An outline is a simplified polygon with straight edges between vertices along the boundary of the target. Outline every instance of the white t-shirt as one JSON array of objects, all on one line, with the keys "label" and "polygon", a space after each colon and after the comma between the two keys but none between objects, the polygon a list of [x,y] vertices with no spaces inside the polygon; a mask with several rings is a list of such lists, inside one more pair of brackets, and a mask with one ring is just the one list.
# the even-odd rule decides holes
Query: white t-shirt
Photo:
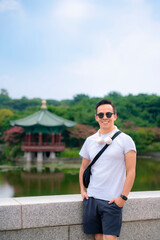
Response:
[{"label": "white t-shirt", "polygon": [[[116,197],[120,196],[122,192],[126,176],[125,158],[125,154],[131,150],[137,151],[136,150],[135,144],[131,137],[124,133],[119,134],[107,148],[93,165],[91,168],[91,173],[90,182],[87,191],[88,196],[100,199],[109,201]],[[98,132],[93,135],[87,138],[83,145],[79,154],[84,158],[88,159],[88,160],[92,161],[98,152],[102,149],[105,144],[100,144],[95,141],[99,136]],[[100,136],[104,138],[111,135],[114,130],[107,134]]]}]

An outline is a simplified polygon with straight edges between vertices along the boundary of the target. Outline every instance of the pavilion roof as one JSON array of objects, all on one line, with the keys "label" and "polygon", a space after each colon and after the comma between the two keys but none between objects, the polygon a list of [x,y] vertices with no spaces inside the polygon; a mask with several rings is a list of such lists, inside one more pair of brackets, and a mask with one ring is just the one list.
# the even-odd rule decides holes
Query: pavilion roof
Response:
[{"label": "pavilion roof", "polygon": [[42,105],[41,110],[29,116],[22,119],[17,120],[13,121],[11,121],[11,125],[14,126],[20,126],[25,128],[37,126],[48,127],[62,127],[60,126],[67,127],[72,127],[76,125],[76,122],[65,119],[54,114],[48,111],[45,106]]}]

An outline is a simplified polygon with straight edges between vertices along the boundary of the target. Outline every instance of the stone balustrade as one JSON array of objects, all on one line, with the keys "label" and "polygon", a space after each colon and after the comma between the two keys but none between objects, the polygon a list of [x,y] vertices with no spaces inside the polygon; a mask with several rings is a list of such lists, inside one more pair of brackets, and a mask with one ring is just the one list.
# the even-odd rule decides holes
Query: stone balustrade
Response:
[{"label": "stone balustrade", "polygon": [[[91,235],[87,235],[83,233],[82,226],[82,217],[83,207],[81,195],[77,194],[75,195],[45,196],[39,197],[6,198],[0,198],[0,240],[88,240],[95,238]],[[123,210],[123,221],[121,234],[119,240],[160,240],[160,191],[152,191],[150,192],[131,192]]]}]

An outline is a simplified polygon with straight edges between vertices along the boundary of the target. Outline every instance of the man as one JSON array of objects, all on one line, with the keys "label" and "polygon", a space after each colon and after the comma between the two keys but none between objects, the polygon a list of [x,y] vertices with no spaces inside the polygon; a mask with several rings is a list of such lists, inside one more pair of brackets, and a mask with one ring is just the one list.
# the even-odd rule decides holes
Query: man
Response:
[{"label": "man", "polygon": [[87,138],[81,149],[80,154],[83,157],[79,175],[81,192],[84,204],[84,211],[83,220],[84,232],[87,234],[94,234],[96,240],[116,240],[120,233],[122,221],[122,209],[129,193],[133,185],[135,177],[136,157],[136,148],[134,143],[130,136],[129,136],[124,133],[120,133],[107,148],[93,165],[91,169],[92,175],[91,173],[90,181],[87,192],[83,184],[83,172],[94,158],[98,152],[102,149],[105,144],[105,140],[113,136],[116,131],[118,130],[114,123],[117,118],[116,110],[114,104],[105,98],[96,105],[96,110],[95,119],[98,123],[100,127],[99,131],[93,135]]}]

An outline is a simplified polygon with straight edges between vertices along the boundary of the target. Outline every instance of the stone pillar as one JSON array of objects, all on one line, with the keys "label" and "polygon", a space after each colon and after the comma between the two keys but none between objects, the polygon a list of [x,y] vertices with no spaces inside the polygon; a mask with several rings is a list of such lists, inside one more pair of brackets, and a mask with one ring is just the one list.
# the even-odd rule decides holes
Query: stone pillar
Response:
[{"label": "stone pillar", "polygon": [[55,152],[50,152],[50,157],[48,157],[52,160],[56,158]]},{"label": "stone pillar", "polygon": [[27,162],[30,162],[32,159],[32,153],[31,152],[27,152],[26,154],[26,158]]},{"label": "stone pillar", "polygon": [[23,157],[26,161],[27,159],[27,152],[24,152],[24,155]]},{"label": "stone pillar", "polygon": [[37,162],[42,162],[43,160],[43,152],[38,152],[37,155]]}]

